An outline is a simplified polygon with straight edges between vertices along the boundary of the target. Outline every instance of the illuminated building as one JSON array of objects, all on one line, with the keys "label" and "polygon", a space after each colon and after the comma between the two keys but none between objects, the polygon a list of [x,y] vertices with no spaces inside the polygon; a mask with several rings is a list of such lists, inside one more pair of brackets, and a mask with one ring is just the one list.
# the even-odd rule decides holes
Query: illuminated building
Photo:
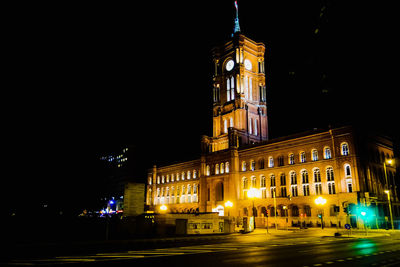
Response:
[{"label": "illuminated building", "polygon": [[[287,219],[289,225],[298,226],[302,224],[316,227],[320,221],[318,215],[323,214],[325,226],[333,226],[338,224],[343,227],[345,223],[357,224],[358,217],[354,205],[373,207],[376,212],[376,222],[381,224],[387,215],[385,187],[391,190],[394,216],[399,216],[398,189],[395,182],[396,171],[395,164],[386,167],[388,177],[386,182],[383,172],[385,160],[394,159],[393,144],[389,138],[378,136],[370,136],[351,127],[346,127],[324,130],[317,130],[269,140],[268,135],[268,114],[266,92],[264,55],[265,45],[250,39],[242,34],[236,17],[233,37],[224,44],[213,49],[214,72],[212,93],[213,101],[213,137],[203,136],[201,141],[202,153],[199,159],[161,167],[154,166],[149,172],[146,193],[146,202],[154,210],[158,210],[161,205],[166,205],[171,213],[204,212],[216,211],[226,215],[224,203],[230,200],[232,204],[228,212],[240,223],[243,217],[256,216],[256,226],[266,226],[269,215],[268,224],[285,225]],[[257,188],[260,192],[260,198],[249,199],[247,193],[252,188]],[[325,205],[316,206],[315,199],[321,195],[326,201]],[[350,214],[344,211],[350,209]]]}]

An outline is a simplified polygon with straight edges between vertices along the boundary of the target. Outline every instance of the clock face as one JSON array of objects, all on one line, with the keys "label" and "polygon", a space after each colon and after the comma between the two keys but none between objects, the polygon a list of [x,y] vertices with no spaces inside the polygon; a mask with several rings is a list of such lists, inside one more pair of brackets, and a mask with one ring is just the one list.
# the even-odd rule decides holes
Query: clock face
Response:
[{"label": "clock face", "polygon": [[250,60],[246,59],[245,58],[244,65],[247,70],[251,70],[252,68],[252,64]]},{"label": "clock face", "polygon": [[231,59],[226,63],[226,67],[225,65],[227,71],[231,71],[233,69],[234,65],[234,61]]}]

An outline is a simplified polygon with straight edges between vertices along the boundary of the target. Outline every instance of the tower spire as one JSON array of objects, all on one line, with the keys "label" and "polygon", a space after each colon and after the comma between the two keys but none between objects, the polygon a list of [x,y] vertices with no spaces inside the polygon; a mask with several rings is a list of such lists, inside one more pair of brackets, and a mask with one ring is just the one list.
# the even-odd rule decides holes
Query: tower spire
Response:
[{"label": "tower spire", "polygon": [[234,33],[232,35],[238,32],[240,32],[240,28],[238,14],[238,6],[237,1],[234,1],[235,6],[236,10],[236,16],[235,20]]}]

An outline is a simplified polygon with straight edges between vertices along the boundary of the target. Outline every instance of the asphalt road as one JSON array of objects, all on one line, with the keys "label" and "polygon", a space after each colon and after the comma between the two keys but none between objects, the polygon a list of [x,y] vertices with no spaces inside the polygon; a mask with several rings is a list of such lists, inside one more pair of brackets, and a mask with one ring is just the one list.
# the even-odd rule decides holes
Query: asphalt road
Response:
[{"label": "asphalt road", "polygon": [[180,244],[164,246],[161,243],[159,248],[154,248],[143,250],[133,250],[113,252],[105,252],[86,254],[26,259],[16,259],[2,264],[10,266],[20,265],[31,266],[83,265],[88,266],[184,266],[188,267],[199,266],[321,266],[400,266],[400,240],[389,237],[359,238],[343,238],[296,235],[292,236],[288,235],[274,238],[268,238],[264,235],[239,235],[217,239],[213,239],[213,244],[197,243],[194,239],[184,245]]}]

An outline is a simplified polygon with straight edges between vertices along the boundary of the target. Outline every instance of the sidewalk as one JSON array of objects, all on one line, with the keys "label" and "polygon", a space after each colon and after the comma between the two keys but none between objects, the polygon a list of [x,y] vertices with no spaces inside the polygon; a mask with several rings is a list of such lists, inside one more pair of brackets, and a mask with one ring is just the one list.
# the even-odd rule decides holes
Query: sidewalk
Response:
[{"label": "sidewalk", "polygon": [[[323,228],[325,229],[317,228],[311,228],[303,229],[288,227],[288,229],[281,229],[269,228],[268,231],[268,235],[273,238],[274,237],[281,237],[289,235],[303,235],[311,237],[335,237],[335,233],[339,232],[342,236],[336,236],[339,238],[343,238],[347,237],[354,238],[379,237],[384,236],[390,237],[396,239],[400,239],[400,230],[369,229],[368,231],[361,229],[354,229],[350,230],[339,228],[340,229],[332,228]],[[267,229],[263,228],[257,228],[249,235],[267,235]]]}]

